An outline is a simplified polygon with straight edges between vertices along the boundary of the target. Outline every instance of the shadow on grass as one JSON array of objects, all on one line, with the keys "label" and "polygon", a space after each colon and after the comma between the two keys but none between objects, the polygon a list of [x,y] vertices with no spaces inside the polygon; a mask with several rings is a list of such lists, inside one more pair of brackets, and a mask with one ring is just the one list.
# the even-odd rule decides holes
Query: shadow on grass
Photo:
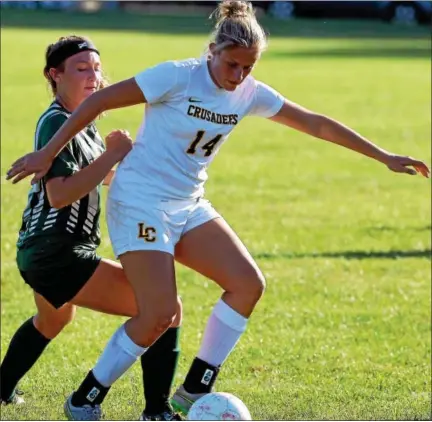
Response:
[{"label": "shadow on grass", "polygon": [[430,260],[432,255],[431,249],[426,249],[422,250],[401,250],[379,251],[347,251],[333,252],[311,253],[292,253],[288,252],[274,253],[259,253],[253,254],[254,258],[267,260],[284,258],[282,259],[295,259],[314,258],[337,259],[355,260],[372,259],[392,259],[415,258],[425,258]]},{"label": "shadow on grass", "polygon": [[402,232],[408,230],[419,232],[422,231],[431,231],[432,229],[432,225],[428,224],[430,225],[420,226],[409,227],[399,226],[401,227],[393,226],[383,226],[369,227],[365,228],[366,233],[367,232],[373,233],[380,232]]},{"label": "shadow on grass", "polygon": [[266,58],[275,58],[294,59],[299,58],[303,59],[342,58],[383,58],[387,59],[398,58],[402,58],[421,59],[428,58],[430,59],[432,54],[430,46],[421,47],[413,45],[413,48],[403,47],[399,47],[393,45],[386,47],[385,42],[380,44],[379,48],[372,47],[370,48],[365,48],[361,47],[324,49],[316,50],[292,51],[270,51],[266,54]]},{"label": "shadow on grass", "polygon": [[[56,11],[4,9],[1,12],[1,28],[27,28],[58,29],[63,31],[82,30],[106,30],[137,31],[168,34],[209,34],[213,28],[212,22],[204,16],[163,15],[147,15],[122,11],[101,11],[97,13],[89,13],[74,11],[66,12]],[[309,38],[343,38],[376,39],[430,39],[430,33],[427,27],[407,27],[393,26],[379,21],[367,20],[313,20],[297,19],[290,21],[278,21],[264,16],[260,21],[271,36]]]}]

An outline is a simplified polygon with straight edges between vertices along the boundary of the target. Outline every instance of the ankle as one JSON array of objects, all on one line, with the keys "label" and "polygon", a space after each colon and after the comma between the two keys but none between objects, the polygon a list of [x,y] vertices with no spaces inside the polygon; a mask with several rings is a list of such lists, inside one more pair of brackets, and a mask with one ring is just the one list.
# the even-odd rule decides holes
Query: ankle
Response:
[{"label": "ankle", "polygon": [[202,360],[198,358],[195,358],[187,375],[183,386],[186,391],[191,394],[198,394],[207,393],[211,392],[217,377],[220,370],[220,367],[213,366]]},{"label": "ankle", "polygon": [[81,407],[85,405],[92,405],[90,406],[100,405],[109,391],[110,387],[106,387],[101,384],[95,377],[92,371],[90,371],[76,392],[73,393],[71,399],[71,404],[76,407]]}]

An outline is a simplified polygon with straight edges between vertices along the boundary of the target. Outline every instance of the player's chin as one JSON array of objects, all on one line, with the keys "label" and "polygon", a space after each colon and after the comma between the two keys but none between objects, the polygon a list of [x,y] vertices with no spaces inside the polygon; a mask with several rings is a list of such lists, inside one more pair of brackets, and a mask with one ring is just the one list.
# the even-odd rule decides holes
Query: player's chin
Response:
[{"label": "player's chin", "polygon": [[225,85],[225,90],[230,91],[235,91],[238,86],[238,84],[230,83],[232,82],[227,82]]}]

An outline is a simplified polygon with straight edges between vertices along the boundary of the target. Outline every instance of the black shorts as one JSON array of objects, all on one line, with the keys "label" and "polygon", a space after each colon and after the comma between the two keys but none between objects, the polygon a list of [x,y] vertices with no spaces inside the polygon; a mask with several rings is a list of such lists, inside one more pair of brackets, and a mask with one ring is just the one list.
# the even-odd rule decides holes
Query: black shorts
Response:
[{"label": "black shorts", "polygon": [[[23,250],[19,250],[17,256],[18,267],[23,279],[33,290],[41,295],[57,309],[74,298],[92,276],[101,261],[94,248],[81,245],[72,247],[69,245],[65,244],[58,248],[55,254],[51,253],[49,257],[40,255],[33,261],[31,266],[20,265],[23,261],[28,263],[30,255],[38,255],[39,251]],[[40,265],[33,265],[38,261]]]}]

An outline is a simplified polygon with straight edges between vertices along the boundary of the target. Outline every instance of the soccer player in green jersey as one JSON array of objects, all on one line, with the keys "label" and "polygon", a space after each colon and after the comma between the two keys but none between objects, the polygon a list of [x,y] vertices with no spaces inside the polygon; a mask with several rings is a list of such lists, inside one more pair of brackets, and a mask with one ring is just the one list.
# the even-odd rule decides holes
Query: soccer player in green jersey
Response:
[{"label": "soccer player in green jersey", "polygon": [[[46,176],[31,188],[23,215],[17,246],[17,262],[22,278],[33,289],[37,313],[21,325],[13,337],[0,369],[1,391],[0,401],[4,404],[24,403],[16,388],[18,382],[34,365],[46,347],[74,317],[76,305],[106,313],[131,317],[138,313],[134,292],[127,280],[120,264],[98,256],[97,249],[100,243],[99,217],[100,213],[100,185],[109,183],[113,173],[112,169],[132,148],[131,137],[124,131],[115,131],[107,136],[105,147],[93,121],[76,135],[71,142],[54,161]],[[44,74],[50,85],[55,98],[37,121],[34,143],[35,151],[43,148],[76,108],[94,92],[105,86],[99,52],[90,40],[76,36],[68,36],[47,47]],[[141,360],[143,373],[146,407],[141,417],[145,420],[175,420],[179,418],[171,409],[168,400],[178,357],[178,335],[181,316],[180,301],[178,316],[171,327]],[[83,406],[78,395],[74,404],[88,414],[87,419],[100,418],[100,403],[106,392],[94,389],[89,399],[94,406]]]}]

